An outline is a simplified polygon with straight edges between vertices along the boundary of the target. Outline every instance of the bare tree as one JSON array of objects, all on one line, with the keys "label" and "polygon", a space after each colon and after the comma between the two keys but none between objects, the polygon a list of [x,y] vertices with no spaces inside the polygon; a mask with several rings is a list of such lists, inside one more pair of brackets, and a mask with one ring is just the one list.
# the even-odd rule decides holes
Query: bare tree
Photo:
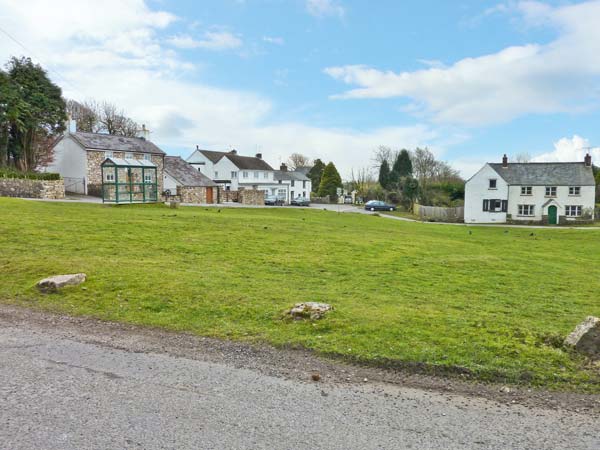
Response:
[{"label": "bare tree", "polygon": [[303,167],[307,167],[311,165],[311,159],[308,157],[299,153],[292,153],[288,159],[288,165],[291,170],[295,170],[296,168]]},{"label": "bare tree", "polygon": [[372,157],[373,163],[373,168],[379,169],[383,161],[387,161],[390,166],[392,165],[395,159],[397,152],[391,148],[387,146],[381,145],[375,150],[373,158]]},{"label": "bare tree", "polygon": [[411,157],[413,168],[413,173],[422,185],[424,180],[433,178],[435,176],[437,168],[437,162],[432,152],[426,148],[417,148],[412,152]]},{"label": "bare tree", "polygon": [[127,116],[124,111],[119,109],[115,104],[105,101],[100,103],[94,100],[87,100],[82,103],[72,100],[67,100],[67,111],[77,123],[77,129],[80,131],[96,133],[105,133],[129,137],[135,137],[140,127],[137,123]]},{"label": "bare tree", "polygon": [[515,162],[520,163],[529,163],[531,160],[531,156],[526,152],[519,152],[515,157]]}]

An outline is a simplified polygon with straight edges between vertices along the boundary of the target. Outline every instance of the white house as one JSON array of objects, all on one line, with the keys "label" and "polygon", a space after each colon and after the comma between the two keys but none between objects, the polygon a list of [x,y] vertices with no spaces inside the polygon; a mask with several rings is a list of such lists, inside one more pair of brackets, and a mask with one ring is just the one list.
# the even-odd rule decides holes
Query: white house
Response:
[{"label": "white house", "polygon": [[289,171],[286,164],[282,163],[279,171],[275,171],[274,177],[279,185],[277,188],[271,190],[270,195],[276,195],[281,198],[285,198],[285,202],[290,203],[292,199],[300,197],[310,198],[311,188],[311,179],[307,176],[305,171],[301,169],[299,170]]},{"label": "white house", "polygon": [[278,189],[277,182],[274,177],[275,170],[266,162],[262,158],[262,154],[258,153],[253,157],[244,156],[238,155],[236,150],[232,150],[227,152],[204,150],[198,148],[186,159],[189,164],[227,190],[236,191],[243,189],[255,189],[264,191],[269,194],[274,190]]},{"label": "white house", "polygon": [[509,163],[505,154],[501,163],[487,163],[466,182],[464,219],[465,223],[539,223],[556,224],[589,220],[593,219],[595,202],[595,182],[592,170],[591,156],[587,154],[582,162],[536,163]]}]

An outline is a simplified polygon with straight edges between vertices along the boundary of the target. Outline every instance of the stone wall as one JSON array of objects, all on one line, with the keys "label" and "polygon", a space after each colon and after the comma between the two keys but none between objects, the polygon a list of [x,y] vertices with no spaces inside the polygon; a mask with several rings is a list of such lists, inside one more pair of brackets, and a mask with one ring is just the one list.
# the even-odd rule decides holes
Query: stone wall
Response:
[{"label": "stone wall", "polygon": [[[87,151],[87,171],[88,195],[102,197],[102,178],[101,163],[106,159],[104,151],[91,151]],[[163,155],[151,155],[151,162],[157,166],[157,172],[158,192],[160,195],[163,191],[163,179],[164,157]],[[125,158],[125,152],[113,152],[113,158]],[[144,159],[144,153],[134,153],[133,155],[135,160],[140,160]]]},{"label": "stone wall", "polygon": [[65,199],[65,191],[64,180],[40,180],[22,179],[0,178],[0,196],[11,197],[31,198],[50,199]]},{"label": "stone wall", "polygon": [[[182,203],[207,203],[207,187],[202,187],[178,186],[177,189],[177,195]],[[220,197],[219,199],[218,187],[212,187],[213,193],[212,203],[219,203]]]},{"label": "stone wall", "polygon": [[239,203],[247,205],[264,205],[264,201],[265,195],[264,191],[252,189],[245,189],[240,191],[239,192]]},{"label": "stone wall", "polygon": [[223,202],[238,202],[239,200],[239,191],[233,191],[229,190],[221,189],[220,194],[220,201]]}]

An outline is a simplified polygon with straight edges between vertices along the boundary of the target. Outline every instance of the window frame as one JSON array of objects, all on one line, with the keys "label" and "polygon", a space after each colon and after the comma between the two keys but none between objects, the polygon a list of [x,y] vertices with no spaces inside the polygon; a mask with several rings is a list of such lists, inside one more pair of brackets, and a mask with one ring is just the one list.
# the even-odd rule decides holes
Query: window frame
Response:
[{"label": "window frame", "polygon": [[581,186],[569,186],[569,196],[580,196],[581,194]]},{"label": "window frame", "polygon": [[526,217],[530,217],[535,215],[535,205],[529,204],[519,204],[518,207],[518,211],[517,215],[519,216]]},{"label": "window frame", "polygon": [[242,173],[242,177],[245,179],[246,179],[250,176],[249,175],[248,171],[243,171]]},{"label": "window frame", "polygon": [[553,198],[557,196],[557,186],[545,186],[545,197],[551,197]]},{"label": "window frame", "polygon": [[237,179],[238,177],[238,172],[236,171],[231,171],[231,179]]},{"label": "window frame", "polygon": [[131,152],[126,152],[125,154],[125,158],[123,159],[127,159],[131,160],[135,159],[134,156],[135,155]]},{"label": "window frame", "polygon": [[529,196],[533,195],[532,192],[532,186],[521,186],[521,196]]},{"label": "window frame", "polygon": [[143,155],[143,159],[146,161],[150,161],[151,163],[152,159],[152,154],[148,153],[144,153]]},{"label": "window frame", "polygon": [[582,205],[566,205],[565,208],[565,216],[568,217],[581,217],[583,208]]},{"label": "window frame", "polygon": [[489,190],[493,190],[497,189],[497,180],[495,177],[494,179],[490,178],[489,180],[488,178],[488,188]]}]

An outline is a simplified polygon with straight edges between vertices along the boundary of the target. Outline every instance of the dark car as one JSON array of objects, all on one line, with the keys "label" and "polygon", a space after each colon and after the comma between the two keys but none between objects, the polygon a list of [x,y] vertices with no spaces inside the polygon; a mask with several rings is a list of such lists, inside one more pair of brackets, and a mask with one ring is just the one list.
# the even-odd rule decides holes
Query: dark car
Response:
[{"label": "dark car", "polygon": [[396,207],[385,202],[376,200],[371,200],[365,204],[365,210],[374,211],[395,211]]},{"label": "dark car", "polygon": [[308,206],[310,205],[310,201],[308,198],[304,197],[297,197],[291,201],[291,205],[298,206]]}]

